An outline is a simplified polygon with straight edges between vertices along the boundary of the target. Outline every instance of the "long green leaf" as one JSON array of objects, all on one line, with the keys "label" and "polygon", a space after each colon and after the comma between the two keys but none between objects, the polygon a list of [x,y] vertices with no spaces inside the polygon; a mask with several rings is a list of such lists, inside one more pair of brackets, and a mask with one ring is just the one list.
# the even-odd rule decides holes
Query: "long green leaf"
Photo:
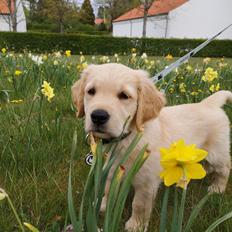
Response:
[{"label": "long green leaf", "polygon": [[[102,198],[103,197],[106,183],[109,172],[117,157],[116,150],[117,145],[116,143],[114,147],[113,144],[111,147],[107,148],[107,152],[110,153],[111,153],[111,155],[108,162],[103,169],[102,176],[101,184],[101,188],[99,190],[99,196],[98,203],[96,207],[96,211],[99,212],[101,204]],[[116,171],[120,165],[124,165],[123,164],[128,158],[135,148],[142,136],[142,134],[140,133],[136,135],[123,155],[123,159],[119,162],[115,169],[115,171]],[[115,172],[114,173],[112,179],[114,178],[115,174]]]},{"label": "long green leaf", "polygon": [[199,214],[199,213],[207,201],[210,195],[211,197],[211,195],[209,192],[207,195],[203,197],[200,201],[194,208],[195,209],[193,209],[188,221],[186,226],[184,230],[184,232],[186,232],[190,231],[191,228],[194,222],[194,221]]},{"label": "long green leaf", "polygon": [[184,213],[184,209],[185,205],[186,197],[187,190],[185,189],[183,189],[181,201],[179,212],[178,219],[178,224],[177,222],[178,227],[177,228],[177,232],[181,232],[182,230],[183,223]]},{"label": "long green leaf", "polygon": [[[105,215],[104,228],[104,232],[106,232],[110,231],[109,228],[109,224],[112,219],[112,215],[115,204],[117,199],[118,193],[120,188],[121,180],[117,180],[117,177],[116,177],[112,179],[110,186],[110,188],[107,200],[107,205]],[[117,173],[116,176],[120,171],[120,167],[118,167],[116,173]]]},{"label": "long green leaf", "polygon": [[161,214],[160,219],[161,217],[160,222],[160,232],[164,232],[166,231],[167,223],[167,212],[168,204],[169,194],[170,188],[166,188],[165,191],[162,204]]},{"label": "long green leaf", "polygon": [[68,205],[69,213],[71,221],[72,224],[75,232],[78,232],[79,227],[76,214],[74,207],[74,204],[72,192],[72,167],[73,157],[75,153],[77,144],[77,131],[75,130],[74,132],[72,146],[71,155],[70,168],[69,172],[68,189]]},{"label": "long green leaf", "polygon": [[73,226],[74,232],[78,232],[78,227],[79,229],[76,213],[74,207],[73,197],[72,192],[72,182],[71,178],[72,174],[71,171],[71,167],[69,173],[68,190],[68,205],[69,213],[72,225]]},{"label": "long green leaf", "polygon": [[210,225],[206,231],[204,232],[209,232],[213,231],[216,227],[225,221],[231,218],[232,218],[232,211],[228,213],[220,218]]},{"label": "long green leaf", "polygon": [[119,227],[119,223],[121,219],[121,218],[125,203],[127,197],[131,186],[132,181],[134,177],[137,173],[145,161],[146,159],[143,158],[144,152],[146,151],[147,147],[147,145],[143,147],[143,148],[138,155],[132,166],[128,172],[121,186],[117,201],[112,218],[113,221],[112,222],[110,232],[118,232]]}]

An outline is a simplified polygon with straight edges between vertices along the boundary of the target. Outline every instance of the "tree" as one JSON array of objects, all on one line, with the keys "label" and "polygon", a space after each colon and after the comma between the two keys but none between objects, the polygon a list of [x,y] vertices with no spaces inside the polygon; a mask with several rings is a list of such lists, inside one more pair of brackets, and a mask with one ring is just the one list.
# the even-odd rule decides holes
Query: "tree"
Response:
[{"label": "tree", "polygon": [[144,17],[143,18],[143,31],[142,36],[145,37],[146,37],[147,20],[148,12],[154,1],[155,0],[151,1],[153,0],[142,0],[143,4]]},{"label": "tree", "polygon": [[[96,5],[97,4],[99,12],[101,12],[98,14],[102,14],[103,11],[106,19],[106,21],[108,21],[110,31],[112,28],[112,24],[113,20],[129,10],[139,5],[140,4],[140,0],[126,0],[128,1],[122,0],[95,0]],[[104,11],[102,9],[103,7]]]},{"label": "tree", "polygon": [[84,0],[84,4],[83,2],[80,12],[80,21],[83,23],[87,24],[94,25],[95,19],[95,17],[92,6],[90,2],[90,0]]},{"label": "tree", "polygon": [[20,6],[22,9],[22,1],[20,0],[0,0],[2,1],[1,4],[5,5],[8,13],[6,15],[6,12],[1,12],[0,10],[0,13],[5,21],[9,26],[9,30],[12,31],[16,32],[17,30],[17,25],[24,20],[26,19],[22,18],[20,19],[21,16],[19,10]]},{"label": "tree", "polygon": [[73,0],[37,0],[33,13],[31,13],[32,18],[30,19],[33,21],[42,24],[50,25],[53,24],[57,25],[57,27],[60,33],[62,33],[65,31],[65,27],[69,22],[70,20],[74,20],[79,21],[78,15],[79,16],[78,12],[79,8],[76,5]]},{"label": "tree", "polygon": [[52,20],[53,21],[58,24],[59,28],[59,32],[62,33],[64,32],[64,26],[66,18],[66,17],[68,14],[68,8],[69,0],[47,0],[47,6],[48,15],[47,13],[48,18]]}]

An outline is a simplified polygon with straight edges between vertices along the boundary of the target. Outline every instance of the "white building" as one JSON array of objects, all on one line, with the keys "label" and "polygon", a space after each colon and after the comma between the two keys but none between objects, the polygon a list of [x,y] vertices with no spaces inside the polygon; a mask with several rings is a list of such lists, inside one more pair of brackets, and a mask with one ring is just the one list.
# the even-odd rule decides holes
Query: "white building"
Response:
[{"label": "white building", "polygon": [[[160,0],[156,0],[149,9],[147,21],[147,37],[162,38],[208,38],[215,34],[225,27],[232,23],[232,0]],[[142,5],[122,15],[113,22],[113,36],[130,37],[142,37],[143,23],[143,7]],[[218,37],[220,39],[232,39],[232,28],[231,28]]]},{"label": "white building", "polygon": [[[15,12],[16,14],[16,20],[17,28],[17,32],[25,32],[27,31],[26,24],[26,20],[23,8],[22,1],[20,0],[11,0],[11,7],[8,6],[9,0],[0,0],[0,31],[13,31],[12,24],[12,19],[11,14],[12,16]],[[16,1],[16,4],[14,4],[14,1]]]}]

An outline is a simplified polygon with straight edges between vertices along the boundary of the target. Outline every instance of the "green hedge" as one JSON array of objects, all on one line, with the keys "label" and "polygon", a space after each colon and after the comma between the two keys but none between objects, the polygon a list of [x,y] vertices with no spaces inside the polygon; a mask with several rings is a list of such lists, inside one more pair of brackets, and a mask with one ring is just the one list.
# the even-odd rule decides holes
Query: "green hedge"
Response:
[{"label": "green hedge", "polygon": [[[121,54],[126,53],[130,53],[131,48],[136,48],[139,53],[145,52],[149,55],[156,56],[161,56],[166,55],[169,53],[175,56],[182,56],[205,40],[181,39],[152,39],[148,38],[144,39],[134,38],[127,38],[106,36],[90,35],[66,34],[31,33],[23,33],[1,32],[0,35],[0,47],[7,47],[17,52],[20,52],[26,49],[35,52],[49,52],[57,50],[65,50],[70,49],[73,54],[78,54],[81,50],[84,54],[95,55],[111,55],[115,53]],[[198,56],[207,57],[232,57],[232,41],[228,40],[215,40],[200,52],[199,51]]]}]

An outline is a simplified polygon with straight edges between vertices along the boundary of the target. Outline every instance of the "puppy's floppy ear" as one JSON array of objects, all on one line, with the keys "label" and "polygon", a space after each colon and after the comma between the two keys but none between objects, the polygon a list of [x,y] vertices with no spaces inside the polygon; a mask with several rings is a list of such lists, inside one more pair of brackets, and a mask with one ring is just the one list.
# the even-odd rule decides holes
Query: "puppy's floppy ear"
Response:
[{"label": "puppy's floppy ear", "polygon": [[85,115],[84,108],[84,91],[85,89],[87,76],[88,76],[92,65],[90,65],[82,72],[81,77],[78,81],[74,83],[75,84],[71,87],[72,97],[73,103],[74,103],[77,109],[77,114],[76,112],[77,117],[81,118],[82,117]]},{"label": "puppy's floppy ear", "polygon": [[164,95],[160,92],[157,89],[149,78],[149,76],[147,72],[141,70],[137,70],[139,71],[136,71],[138,76],[139,76],[138,91],[138,103],[136,116],[135,121],[136,119],[136,126],[138,130],[142,129],[144,123],[158,116],[161,110],[164,106],[166,102]]}]

